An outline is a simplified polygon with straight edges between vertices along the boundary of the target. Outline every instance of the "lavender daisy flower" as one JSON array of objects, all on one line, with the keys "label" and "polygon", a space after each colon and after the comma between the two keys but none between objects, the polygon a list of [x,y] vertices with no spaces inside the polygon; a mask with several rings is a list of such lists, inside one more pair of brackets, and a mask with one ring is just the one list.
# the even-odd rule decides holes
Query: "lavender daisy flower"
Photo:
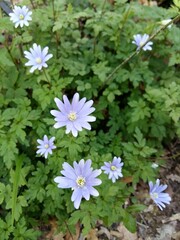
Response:
[{"label": "lavender daisy flower", "polygon": [[43,140],[38,139],[37,142],[41,145],[37,146],[38,149],[36,153],[42,155],[44,155],[45,158],[47,158],[48,154],[52,154],[52,149],[54,149],[57,147],[54,144],[55,137],[53,137],[49,139],[48,139],[47,135],[44,135],[44,136]]},{"label": "lavender daisy flower", "polygon": [[30,11],[29,10],[26,6],[23,6],[22,8],[18,6],[15,6],[12,13],[9,14],[10,18],[10,19],[14,24],[15,22],[15,28],[17,28],[20,24],[20,27],[23,27],[25,24],[25,26],[29,26],[29,22],[28,21],[32,20],[31,16],[32,12]]},{"label": "lavender daisy flower", "polygon": [[163,192],[167,187],[167,185],[160,185],[160,181],[161,180],[157,179],[155,185],[154,183],[154,186],[152,182],[149,182],[150,191],[149,193],[151,198],[160,209],[163,210],[164,207],[165,209],[165,204],[170,204],[171,198],[168,193],[163,193]]},{"label": "lavender daisy flower", "polygon": [[[134,40],[131,42],[134,43],[136,46],[137,44],[137,50],[139,50],[142,45],[149,39],[149,35],[147,34],[142,35],[138,34],[133,36]],[[153,42],[149,41],[151,42],[147,42],[147,44],[142,48],[144,51],[148,50],[152,50],[151,44],[152,46]]]},{"label": "lavender daisy flower", "polygon": [[82,131],[82,127],[86,129],[91,130],[91,125],[87,122],[93,122],[97,119],[93,116],[89,116],[95,109],[96,108],[92,107],[93,101],[91,100],[86,102],[86,98],[85,97],[80,100],[79,99],[79,94],[75,93],[72,100],[72,103],[70,103],[66,95],[63,95],[64,104],[60,99],[56,98],[54,99],[56,103],[56,104],[60,111],[55,110],[51,110],[50,112],[54,117],[55,115],[55,121],[58,123],[55,123],[54,127],[56,128],[60,128],[64,126],[66,126],[66,134],[72,132],[73,137],[77,137],[79,131]]},{"label": "lavender daisy flower", "polygon": [[46,68],[49,66],[45,63],[53,56],[52,54],[48,54],[48,47],[46,47],[42,50],[40,45],[37,45],[35,42],[33,45],[33,48],[30,48],[30,52],[26,51],[24,51],[25,56],[29,61],[24,65],[27,66],[32,66],[30,70],[31,73],[35,71],[36,69],[41,70],[43,66],[44,67]]},{"label": "lavender daisy flower", "polygon": [[112,179],[113,184],[119,177],[123,177],[122,172],[122,167],[124,164],[125,163],[121,162],[121,158],[119,157],[114,157],[112,162],[106,162],[104,163],[105,165],[101,167],[102,171],[103,169],[105,174],[109,174],[109,179]]},{"label": "lavender daisy flower", "polygon": [[95,177],[99,176],[101,174],[101,170],[94,170],[90,167],[92,162],[90,159],[85,162],[82,158],[78,164],[75,160],[73,163],[73,167],[72,167],[66,162],[64,162],[63,167],[65,169],[60,172],[65,176],[59,176],[54,179],[55,182],[58,183],[58,187],[61,188],[70,188],[74,189],[72,194],[71,199],[74,203],[74,207],[77,209],[79,208],[82,198],[84,198],[88,201],[90,199],[90,195],[95,196],[99,196],[99,195],[98,191],[92,186],[97,186],[101,184],[103,182],[99,179]]}]

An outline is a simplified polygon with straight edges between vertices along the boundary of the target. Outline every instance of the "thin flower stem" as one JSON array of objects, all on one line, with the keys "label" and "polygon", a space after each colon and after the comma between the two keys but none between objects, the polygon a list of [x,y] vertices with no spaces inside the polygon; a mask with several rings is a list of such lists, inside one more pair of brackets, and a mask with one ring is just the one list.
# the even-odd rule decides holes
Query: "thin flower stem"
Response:
[{"label": "thin flower stem", "polygon": [[43,0],[44,5],[48,4],[47,3],[46,0]]},{"label": "thin flower stem", "polygon": [[73,236],[70,230],[66,221],[64,221],[66,227],[70,235],[72,240],[74,240]]},{"label": "thin flower stem", "polygon": [[31,4],[33,9],[35,9],[35,6],[32,0],[30,0]]},{"label": "thin flower stem", "polygon": [[[57,44],[56,49],[56,58],[60,57],[59,56],[59,37],[57,31],[55,31],[55,36],[56,46]],[[56,20],[56,13],[55,9],[54,0],[52,0],[52,4],[53,18],[54,24]]]},{"label": "thin flower stem", "polygon": [[19,48],[22,59],[24,57],[23,50],[23,46],[21,42],[19,45]]},{"label": "thin flower stem", "polygon": [[47,74],[45,69],[43,67],[43,72],[46,79],[49,84],[50,82],[50,80]]},{"label": "thin flower stem", "polygon": [[52,4],[53,16],[55,22],[56,16],[55,11],[54,0],[52,0]]},{"label": "thin flower stem", "polygon": [[[99,21],[100,22],[104,13],[104,10],[107,0],[104,0],[102,7],[100,16]],[[96,48],[97,38],[99,34],[94,38],[93,49],[93,56],[95,54]]]},{"label": "thin flower stem", "polygon": [[149,159],[153,160],[158,160],[167,159],[176,158],[180,156],[180,153],[178,153],[173,155],[167,156],[163,156],[151,158]]},{"label": "thin flower stem", "polygon": [[7,74],[8,73],[0,64],[0,69],[5,73]]},{"label": "thin flower stem", "polygon": [[16,67],[17,70],[19,70],[15,60],[13,57],[9,48],[6,44],[5,46],[9,55],[13,62]]},{"label": "thin flower stem", "polygon": [[22,155],[21,157],[18,158],[16,162],[16,168],[13,181],[13,185],[12,200],[12,226],[14,225],[15,214],[17,201],[18,189],[19,185],[20,173],[22,165],[23,159]]},{"label": "thin flower stem", "polygon": [[[24,44],[20,43],[17,45],[19,46],[20,54],[23,59],[24,56],[23,49],[23,45]],[[17,31],[18,36],[22,37],[24,31],[21,29]]]},{"label": "thin flower stem", "polygon": [[104,0],[102,8],[101,16],[100,21],[103,15],[104,11],[104,10],[107,0]]},{"label": "thin flower stem", "polygon": [[137,50],[133,53],[126,59],[115,68],[109,75],[104,82],[104,84],[102,85],[102,89],[111,79],[112,81],[112,78],[117,71],[124,65],[129,61],[142,50],[145,45],[150,41],[156,37],[159,33],[165,29],[174,22],[180,18],[180,17],[179,13],[174,19],[165,25],[163,26],[148,38],[149,39],[145,42],[144,43],[139,49],[140,50]]}]

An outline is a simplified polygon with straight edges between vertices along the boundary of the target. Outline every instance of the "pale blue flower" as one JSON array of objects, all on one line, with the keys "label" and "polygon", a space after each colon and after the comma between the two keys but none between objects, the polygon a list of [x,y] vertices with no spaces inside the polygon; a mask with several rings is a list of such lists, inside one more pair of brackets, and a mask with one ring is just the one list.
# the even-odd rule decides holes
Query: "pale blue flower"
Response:
[{"label": "pale blue flower", "polygon": [[114,157],[112,162],[104,162],[105,165],[100,168],[105,171],[104,172],[104,173],[109,175],[109,179],[112,179],[113,184],[119,177],[123,177],[122,172],[122,167],[124,164],[125,163],[121,162],[121,158],[119,157]]},{"label": "pale blue flower", "polygon": [[10,18],[10,19],[14,24],[15,22],[15,28],[17,28],[20,24],[20,27],[23,27],[25,24],[25,26],[29,26],[29,21],[33,20],[32,19],[31,16],[32,12],[30,11],[29,10],[26,6],[21,7],[17,6],[14,6],[13,12],[9,14]]},{"label": "pale blue flower", "polygon": [[47,135],[44,135],[43,140],[39,139],[36,141],[41,145],[37,146],[38,150],[36,152],[37,154],[44,155],[45,158],[47,158],[48,154],[52,154],[52,150],[56,148],[56,146],[54,144],[55,137],[53,137],[49,139],[48,139]]},{"label": "pale blue flower", "polygon": [[103,182],[99,179],[95,177],[99,176],[101,174],[101,170],[94,170],[90,167],[92,162],[90,159],[85,162],[82,158],[78,164],[75,160],[73,163],[73,167],[70,166],[69,163],[65,162],[63,164],[63,170],[60,172],[65,176],[59,176],[54,179],[55,182],[58,183],[58,187],[61,188],[71,188],[73,191],[71,198],[71,199],[74,203],[74,207],[77,209],[79,208],[82,198],[84,198],[88,201],[90,199],[90,195],[95,196],[99,196],[99,195],[98,191],[92,186],[97,186],[101,184]]},{"label": "pale blue flower", "polygon": [[46,47],[42,50],[40,45],[38,45],[35,43],[34,43],[32,48],[30,48],[30,52],[26,51],[24,51],[25,56],[29,61],[24,65],[27,66],[32,66],[30,70],[31,73],[35,71],[36,69],[41,70],[43,66],[44,67],[46,68],[49,66],[45,63],[53,56],[52,54],[48,54],[48,47]]},{"label": "pale blue flower", "polygon": [[[149,39],[149,35],[147,34],[142,35],[138,34],[133,36],[134,40],[131,42],[136,45],[137,45],[137,50],[139,50],[145,42]],[[144,51],[148,50],[152,50],[151,44],[152,46],[153,42],[149,41],[151,42],[147,42],[147,44],[142,48]]]},{"label": "pale blue flower", "polygon": [[154,182],[149,182],[150,191],[149,193],[151,198],[160,209],[163,210],[164,207],[165,209],[165,204],[170,204],[171,198],[168,193],[163,193],[163,192],[167,187],[167,185],[160,185],[160,181],[161,180],[157,179],[155,184],[152,183]]},{"label": "pale blue flower", "polygon": [[159,165],[155,163],[152,163],[151,167],[155,169],[159,167]]},{"label": "pale blue flower", "polygon": [[72,100],[72,103],[70,103],[66,95],[63,95],[63,98],[64,104],[60,99],[56,98],[54,99],[56,103],[56,104],[60,111],[54,110],[50,111],[53,116],[55,116],[55,121],[58,123],[55,123],[54,128],[60,128],[64,126],[66,126],[66,134],[72,132],[73,137],[77,137],[79,131],[82,131],[83,128],[90,130],[91,130],[91,125],[87,122],[93,122],[97,119],[93,116],[89,116],[95,109],[96,108],[92,107],[93,102],[94,101],[90,100],[86,102],[86,98],[85,97],[80,100],[79,99],[79,94],[75,93]]},{"label": "pale blue flower", "polygon": [[[165,19],[167,20],[163,20],[160,22],[162,26],[164,26],[171,22],[173,20],[171,19]],[[169,27],[166,27],[170,29],[172,27],[173,23],[167,26]]]}]

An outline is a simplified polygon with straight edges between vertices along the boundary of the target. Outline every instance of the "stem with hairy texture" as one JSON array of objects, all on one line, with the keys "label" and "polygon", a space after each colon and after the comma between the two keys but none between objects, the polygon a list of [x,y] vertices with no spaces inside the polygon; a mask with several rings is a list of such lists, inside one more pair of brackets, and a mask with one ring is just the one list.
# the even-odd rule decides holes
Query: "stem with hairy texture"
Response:
[{"label": "stem with hairy texture", "polygon": [[159,29],[152,35],[149,38],[139,49],[134,52],[126,59],[115,68],[109,75],[104,82],[103,86],[102,87],[103,89],[104,85],[105,85],[110,82],[111,79],[112,81],[112,78],[116,72],[118,72],[119,69],[128,62],[136,55],[140,52],[147,43],[156,37],[159,33],[165,29],[174,22],[180,18],[180,15],[177,15],[174,19],[165,25],[163,26]]}]

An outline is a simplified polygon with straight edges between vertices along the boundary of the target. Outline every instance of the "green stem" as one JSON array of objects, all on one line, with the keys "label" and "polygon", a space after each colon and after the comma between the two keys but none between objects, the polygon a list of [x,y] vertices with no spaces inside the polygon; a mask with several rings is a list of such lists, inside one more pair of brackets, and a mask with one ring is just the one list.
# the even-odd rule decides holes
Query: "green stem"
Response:
[{"label": "green stem", "polygon": [[7,74],[8,73],[1,65],[0,68],[3,72]]},{"label": "green stem", "polygon": [[5,46],[9,55],[13,62],[16,67],[17,70],[19,70],[15,60],[13,57],[9,48],[6,44]]},{"label": "green stem", "polygon": [[103,15],[104,11],[104,10],[107,0],[104,0],[102,8],[101,16],[100,17],[100,21]]},{"label": "green stem", "polygon": [[106,83],[107,84],[112,78],[117,71],[124,65],[140,52],[147,43],[156,37],[159,33],[165,29],[174,22],[180,18],[180,15],[177,15],[174,19],[165,25],[163,26],[153,34],[149,37],[149,39],[145,42],[144,43],[140,48],[133,53],[126,59],[115,68],[109,75],[104,82],[103,87],[102,85],[102,89]]},{"label": "green stem", "polygon": [[46,79],[49,84],[50,82],[50,80],[47,74],[45,69],[43,67],[43,72]]},{"label": "green stem", "polygon": [[[56,58],[60,57],[59,56],[59,38],[58,33],[59,32],[55,31],[55,35],[56,47]],[[52,4],[53,18],[54,24],[56,21],[56,13],[55,9],[54,0],[52,0]]]},{"label": "green stem", "polygon": [[173,155],[167,156],[163,156],[151,158],[150,159],[155,161],[158,160],[167,159],[176,158],[180,156],[180,153],[178,153]]},{"label": "green stem", "polygon": [[[18,44],[20,52],[21,57],[23,58],[24,56],[23,50],[23,46],[22,42]],[[20,36],[22,38],[24,32],[23,29],[19,28],[21,29],[17,29],[17,33],[19,37]]]},{"label": "green stem", "polygon": [[55,11],[54,0],[52,0],[52,4],[53,16],[55,22],[56,16]]},{"label": "green stem", "polygon": [[31,4],[33,9],[35,9],[35,6],[32,0],[30,0]]},{"label": "green stem", "polygon": [[16,206],[17,200],[18,190],[20,175],[21,168],[22,166],[23,156],[21,156],[17,159],[16,164],[16,168],[14,176],[13,186],[12,201],[12,225],[13,227],[15,216]]},{"label": "green stem", "polygon": [[[104,13],[104,10],[107,0],[104,0],[102,7],[102,8],[99,20],[98,21],[100,22]],[[97,37],[98,37],[97,35],[94,39],[93,48],[93,56],[95,53],[96,49]],[[99,34],[98,33],[98,35],[99,35]]]},{"label": "green stem", "polygon": [[70,235],[72,240],[74,240],[73,236],[66,221],[64,221],[66,227]]}]

